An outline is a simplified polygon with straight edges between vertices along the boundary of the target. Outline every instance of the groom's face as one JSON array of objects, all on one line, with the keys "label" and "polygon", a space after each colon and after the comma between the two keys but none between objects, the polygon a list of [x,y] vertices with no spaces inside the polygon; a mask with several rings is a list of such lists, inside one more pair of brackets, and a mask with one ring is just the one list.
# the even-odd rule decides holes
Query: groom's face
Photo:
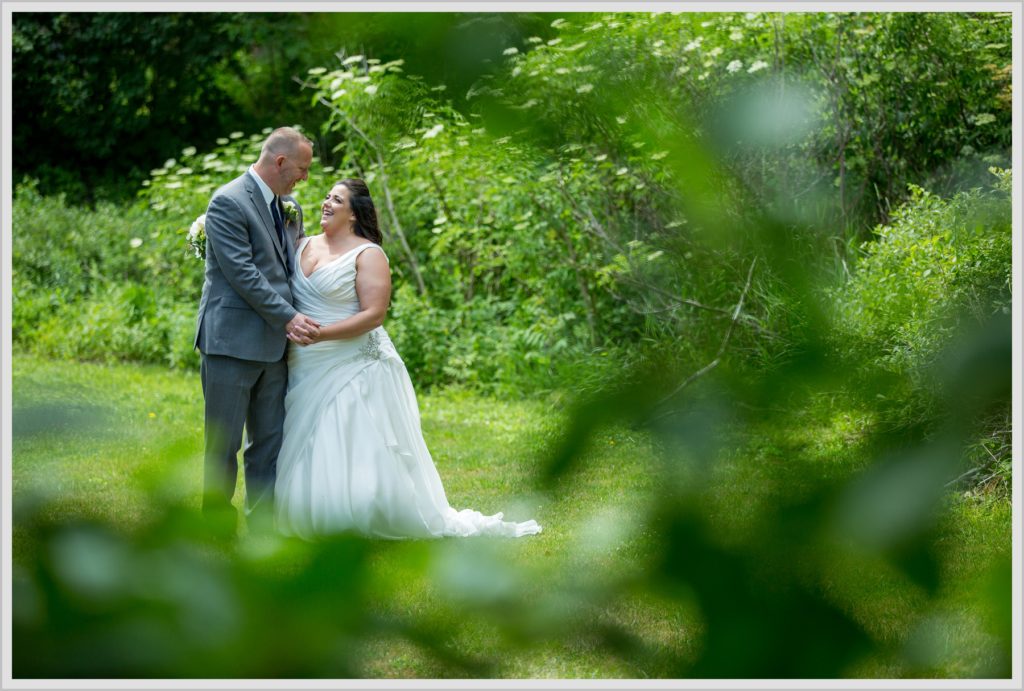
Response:
[{"label": "groom's face", "polygon": [[297,181],[308,179],[308,173],[312,158],[312,148],[309,144],[301,143],[295,152],[289,155],[283,156],[283,161],[279,162],[280,180],[280,190],[273,190],[277,194],[286,195],[292,192]]}]

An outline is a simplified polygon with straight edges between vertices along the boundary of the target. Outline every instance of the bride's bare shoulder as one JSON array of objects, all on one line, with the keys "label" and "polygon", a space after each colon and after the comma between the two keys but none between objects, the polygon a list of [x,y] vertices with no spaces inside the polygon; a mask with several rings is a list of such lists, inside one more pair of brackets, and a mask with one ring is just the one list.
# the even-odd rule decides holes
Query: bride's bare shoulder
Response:
[{"label": "bride's bare shoulder", "polygon": [[374,266],[376,265],[385,267],[389,265],[389,259],[381,246],[375,243],[367,243],[360,247],[356,257],[357,267],[361,268],[364,266]]}]

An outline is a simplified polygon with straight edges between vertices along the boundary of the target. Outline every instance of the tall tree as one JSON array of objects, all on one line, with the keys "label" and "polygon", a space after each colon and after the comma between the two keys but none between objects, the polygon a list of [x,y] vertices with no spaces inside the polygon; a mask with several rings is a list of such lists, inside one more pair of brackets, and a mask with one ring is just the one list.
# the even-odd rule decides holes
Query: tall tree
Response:
[{"label": "tall tree", "polygon": [[238,27],[245,15],[204,13],[15,13],[13,21],[13,161],[16,176],[31,174],[62,186],[78,186],[83,193],[102,180],[115,180],[152,167],[184,144],[210,145],[226,128],[233,105],[218,81],[248,37]]}]

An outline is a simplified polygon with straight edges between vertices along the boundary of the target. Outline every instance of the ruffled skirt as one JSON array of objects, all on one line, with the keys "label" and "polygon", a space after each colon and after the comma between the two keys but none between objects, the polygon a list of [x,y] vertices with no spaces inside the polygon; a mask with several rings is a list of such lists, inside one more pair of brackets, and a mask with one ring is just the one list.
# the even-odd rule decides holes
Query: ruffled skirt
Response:
[{"label": "ruffled skirt", "polygon": [[315,536],[346,532],[382,538],[426,538],[482,535],[516,537],[538,533],[542,530],[534,520],[519,523],[504,521],[502,513],[486,516],[472,509],[456,510],[449,505],[438,473],[424,441],[416,397],[406,369],[383,328],[353,340],[324,342],[303,348],[291,346],[283,446],[278,461],[275,500],[276,525],[282,533],[312,540]]}]

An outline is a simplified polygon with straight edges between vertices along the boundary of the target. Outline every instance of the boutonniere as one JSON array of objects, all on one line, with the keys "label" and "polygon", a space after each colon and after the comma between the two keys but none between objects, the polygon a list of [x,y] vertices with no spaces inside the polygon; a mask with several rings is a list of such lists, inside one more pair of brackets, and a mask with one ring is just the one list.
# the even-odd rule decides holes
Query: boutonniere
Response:
[{"label": "boutonniere", "polygon": [[298,209],[294,202],[290,201],[284,201],[282,204],[284,215],[287,220],[293,222],[297,222],[299,214]]}]

